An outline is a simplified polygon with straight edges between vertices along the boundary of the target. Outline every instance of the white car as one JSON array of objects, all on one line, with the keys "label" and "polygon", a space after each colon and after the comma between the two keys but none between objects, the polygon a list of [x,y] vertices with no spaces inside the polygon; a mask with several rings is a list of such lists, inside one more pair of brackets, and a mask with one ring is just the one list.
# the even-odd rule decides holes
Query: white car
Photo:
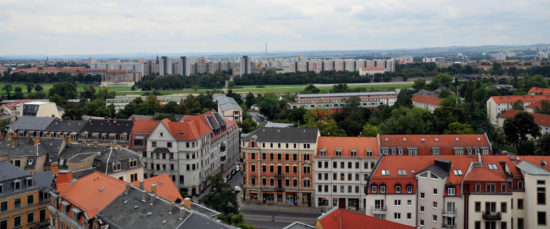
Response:
[{"label": "white car", "polygon": [[240,192],[242,190],[239,186],[235,186],[234,189],[235,192]]}]

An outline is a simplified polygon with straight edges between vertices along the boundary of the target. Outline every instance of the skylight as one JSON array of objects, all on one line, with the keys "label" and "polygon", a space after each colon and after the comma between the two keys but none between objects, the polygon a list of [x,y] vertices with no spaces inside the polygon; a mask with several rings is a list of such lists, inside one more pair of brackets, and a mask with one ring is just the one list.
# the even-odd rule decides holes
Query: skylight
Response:
[{"label": "skylight", "polygon": [[405,176],[407,174],[406,170],[402,169],[399,169],[398,171],[398,175],[403,176]]},{"label": "skylight", "polygon": [[497,170],[498,169],[496,165],[497,164],[488,164],[488,168],[491,170]]},{"label": "skylight", "polygon": [[457,176],[462,176],[463,174],[462,170],[454,170],[454,175]]},{"label": "skylight", "polygon": [[388,170],[382,170],[382,175],[385,176],[389,176],[390,175],[390,171]]}]

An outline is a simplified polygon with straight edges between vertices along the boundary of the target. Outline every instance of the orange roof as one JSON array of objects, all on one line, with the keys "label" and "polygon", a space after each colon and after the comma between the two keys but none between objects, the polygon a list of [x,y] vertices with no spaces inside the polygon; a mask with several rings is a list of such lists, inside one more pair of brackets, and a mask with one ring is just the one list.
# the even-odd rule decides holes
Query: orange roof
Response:
[{"label": "orange roof", "polygon": [[533,87],[527,92],[530,94],[535,94],[550,95],[550,88],[543,88]]},{"label": "orange roof", "polygon": [[478,68],[488,69],[492,69],[492,65],[479,65]]},{"label": "orange roof", "polygon": [[[156,184],[157,195],[171,202],[182,202],[183,198],[167,173],[145,179],[144,180],[144,189],[151,193],[151,188],[152,184]],[[139,188],[139,181],[136,181],[131,184]]]},{"label": "orange roof", "polygon": [[550,100],[550,95],[511,95],[509,96],[492,96],[491,99],[492,99],[497,103],[512,103],[521,100],[524,102],[528,102],[530,103],[542,100]]},{"label": "orange roof", "polygon": [[125,190],[126,182],[117,179],[99,172],[94,172],[71,183],[57,183],[60,198],[61,197],[88,214],[89,218],[91,218],[112,202],[116,198]]},{"label": "orange roof", "polygon": [[414,102],[422,103],[427,104],[436,105],[434,106],[439,106],[442,100],[442,99],[435,97],[428,96],[416,94],[414,95],[413,95],[411,100]]},{"label": "orange roof", "polygon": [[17,105],[22,103],[31,102],[30,100],[19,100],[9,103],[8,103],[1,105],[4,106],[11,110],[15,110]]},{"label": "orange roof", "polygon": [[453,154],[452,151],[454,147],[488,147],[491,151],[491,145],[484,134],[462,134],[458,135],[380,135],[380,147],[397,148],[402,146],[403,154],[407,155],[407,147],[416,147],[418,151],[418,155],[432,155],[432,147],[440,147],[440,155]]},{"label": "orange roof", "polygon": [[132,130],[133,133],[152,133],[160,121],[158,120],[134,120],[134,124]]},{"label": "orange roof", "polygon": [[415,227],[405,225],[381,219],[363,214],[355,213],[344,209],[336,208],[332,209],[318,218],[318,220],[324,229],[380,229],[384,228],[401,229],[414,229]]},{"label": "orange roof", "polygon": [[[535,121],[536,124],[540,126],[550,127],[550,115],[543,114],[537,113],[532,113],[528,112],[528,114],[532,115],[534,117]],[[501,118],[505,119],[514,117],[514,116],[523,111],[517,110],[507,110],[507,111],[499,115],[499,118]]]},{"label": "orange roof", "polygon": [[385,70],[385,68],[383,67],[363,67],[360,69],[368,71],[369,70]]},{"label": "orange roof", "polygon": [[[501,176],[498,174],[493,172],[487,168],[485,166],[487,166],[485,163],[483,167],[474,167],[467,175],[465,179],[463,180],[470,182],[505,182],[507,181],[506,177]],[[496,164],[498,168],[498,166],[500,165]]]},{"label": "orange roof", "polygon": [[368,149],[373,153],[372,157],[378,158],[379,154],[378,139],[375,137],[319,137],[318,142],[317,154],[316,157],[320,156],[319,154],[322,149],[326,150],[326,157],[336,157],[335,153],[337,149],[342,150],[342,158],[351,157],[351,149],[355,149],[357,152],[357,158],[366,158],[366,153]]}]

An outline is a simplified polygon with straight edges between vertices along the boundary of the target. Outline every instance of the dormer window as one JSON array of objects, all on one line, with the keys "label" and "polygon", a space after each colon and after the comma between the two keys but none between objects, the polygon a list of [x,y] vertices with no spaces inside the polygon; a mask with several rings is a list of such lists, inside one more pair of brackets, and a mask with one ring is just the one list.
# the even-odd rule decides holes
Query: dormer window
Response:
[{"label": "dormer window", "polygon": [[413,191],[413,185],[412,184],[408,184],[406,187],[407,194],[408,193],[412,193]]},{"label": "dormer window", "polygon": [[117,163],[113,163],[113,171],[117,171],[121,170],[121,163],[119,162],[115,162]]},{"label": "dormer window", "polygon": [[133,167],[131,168],[136,167],[137,167],[137,160],[135,159],[130,159],[129,162],[130,167]]},{"label": "dormer window", "polygon": [[0,194],[3,193],[3,184],[0,184]]},{"label": "dormer window", "polygon": [[456,188],[454,187],[448,187],[447,192],[448,195],[451,196],[455,196],[456,194]]},{"label": "dormer window", "polygon": [[16,180],[13,182],[14,186],[14,190],[18,190],[21,189],[21,182],[20,180]]},{"label": "dormer window", "polygon": [[439,142],[439,138],[436,137],[434,140],[436,141],[434,142]]},{"label": "dormer window", "polygon": [[341,157],[342,155],[342,149],[338,148],[339,149],[336,149],[335,153],[337,157]]},{"label": "dormer window", "polygon": [[320,156],[325,157],[326,157],[327,150],[325,149],[321,149],[320,152]]},{"label": "dormer window", "polygon": [[355,149],[351,149],[350,151],[351,157],[357,157],[357,150]]},{"label": "dormer window", "polygon": [[400,147],[398,149],[398,155],[403,155],[403,149],[404,148]]},{"label": "dormer window", "polygon": [[27,189],[28,188],[33,186],[33,179],[30,177],[29,176],[26,180]]},{"label": "dormer window", "polygon": [[424,143],[425,142],[425,138],[421,138],[421,142]]},{"label": "dormer window", "polygon": [[373,155],[373,153],[371,149],[368,149],[366,152],[366,156],[368,157],[372,157]]},{"label": "dormer window", "polygon": [[400,184],[396,184],[395,187],[395,193],[401,193],[401,185]]},{"label": "dormer window", "polygon": [[388,148],[383,148],[382,151],[383,156],[384,155],[388,155],[388,150],[389,152]]},{"label": "dormer window", "polygon": [[376,184],[372,184],[371,187],[371,192],[373,193],[377,193],[378,189],[377,185]]},{"label": "dormer window", "polygon": [[463,174],[462,170],[454,170],[454,175],[457,176],[462,176]]},{"label": "dormer window", "polygon": [[440,155],[440,148],[438,147],[433,147],[432,150],[432,154],[435,155]]},{"label": "dormer window", "polygon": [[385,184],[381,184],[380,187],[380,193],[383,194],[386,192],[386,188]]}]

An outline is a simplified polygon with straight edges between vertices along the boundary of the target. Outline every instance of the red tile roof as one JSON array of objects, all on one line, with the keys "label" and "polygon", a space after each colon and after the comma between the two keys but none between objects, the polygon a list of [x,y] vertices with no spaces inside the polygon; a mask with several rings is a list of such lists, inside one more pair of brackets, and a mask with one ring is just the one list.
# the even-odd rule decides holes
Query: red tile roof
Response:
[{"label": "red tile roof", "polygon": [[433,155],[432,147],[439,147],[440,155],[454,155],[454,147],[464,147],[464,154],[468,154],[466,151],[467,147],[477,148],[487,147],[491,152],[492,150],[491,146],[485,135],[481,134],[465,134],[463,135],[380,135],[380,148],[387,147],[391,150],[392,147],[397,149],[402,146],[403,151],[403,155],[407,155],[407,148],[412,147],[416,147],[417,149],[418,155]]},{"label": "red tile roof", "polygon": [[[171,202],[182,202],[183,198],[167,173],[159,175],[145,179],[144,180],[144,189],[151,193],[152,184],[156,184],[157,195]],[[132,183],[135,187],[139,187],[139,181],[137,181]]]},{"label": "red tile roof", "polygon": [[134,124],[132,130],[133,133],[152,133],[160,121],[158,120],[134,120]]},{"label": "red tile roof", "polygon": [[65,200],[69,201],[70,203],[88,214],[89,218],[93,217],[122,193],[125,189],[126,182],[104,174],[99,172],[94,172],[71,183],[57,183],[57,187],[59,192],[59,196]]},{"label": "red tile roof", "polygon": [[530,94],[535,94],[550,95],[550,88],[543,88],[533,87],[527,92]]},{"label": "red tile roof", "polygon": [[524,102],[530,103],[542,100],[550,100],[550,95],[512,95],[508,96],[492,96],[491,99],[492,99],[497,103],[512,103],[521,100]]},{"label": "red tile roof", "polygon": [[372,157],[378,158],[379,154],[378,139],[375,137],[319,137],[318,141],[318,145],[316,157],[320,157],[320,151],[324,149],[326,152],[326,157],[336,157],[335,153],[337,149],[342,150],[341,158],[351,157],[351,149],[355,149],[357,153],[357,158],[366,158],[366,154],[367,150],[372,151]]},{"label": "red tile roof", "polygon": [[9,103],[7,103],[2,105],[11,110],[15,110],[17,105],[22,103],[31,102],[30,100],[19,100]]},{"label": "red tile roof", "polygon": [[[537,113],[532,113],[528,112],[528,114],[532,115],[534,117],[535,121],[536,124],[540,126],[550,127],[550,115],[543,114]],[[505,119],[514,117],[514,116],[523,111],[517,110],[507,110],[507,111],[499,115],[499,118],[501,118]]]},{"label": "red tile roof", "polygon": [[385,70],[385,68],[383,67],[362,67],[361,69],[366,71],[371,70]]},{"label": "red tile roof", "polygon": [[[498,174],[498,172],[494,172],[485,167],[474,167],[466,176],[464,180],[466,182],[507,182],[506,177],[504,177]],[[488,165],[483,165],[486,166]]]},{"label": "red tile roof", "polygon": [[429,104],[437,106],[439,106],[442,100],[442,99],[436,97],[414,94],[411,100],[414,102],[424,103],[425,104]]},{"label": "red tile roof", "polygon": [[333,209],[324,214],[318,218],[318,222],[321,224],[323,229],[383,229],[387,228],[396,229],[414,229],[415,227],[405,225],[381,219],[363,214],[354,213],[344,209],[334,208]]}]

